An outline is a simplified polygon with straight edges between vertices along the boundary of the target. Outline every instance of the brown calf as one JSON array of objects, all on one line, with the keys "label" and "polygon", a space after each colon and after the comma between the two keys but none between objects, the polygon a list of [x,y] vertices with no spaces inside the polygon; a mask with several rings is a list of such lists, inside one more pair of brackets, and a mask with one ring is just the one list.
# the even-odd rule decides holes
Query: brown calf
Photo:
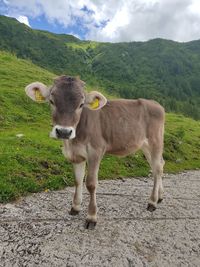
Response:
[{"label": "brown calf", "polygon": [[147,209],[151,211],[155,210],[157,203],[163,199],[163,191],[162,178],[164,162],[162,155],[163,151],[163,141],[165,113],[163,107],[154,101],[142,99],[134,100],[126,100],[122,99],[109,101],[99,92],[95,92],[88,93],[84,92],[84,82],[76,78],[65,76],[60,76],[54,82],[53,86],[47,88],[44,84],[37,82],[28,85],[25,90],[28,96],[35,101],[40,102],[50,102],[52,109],[53,128],[50,137],[62,139],[64,144],[63,153],[68,160],[72,162],[75,176],[75,192],[70,213],[73,215],[78,214],[81,208],[82,196],[82,185],[85,174],[85,166],[87,162],[88,170],[86,181],[86,186],[90,194],[90,199],[86,224],[86,228],[94,228],[97,221],[97,215],[96,192],[98,181],[98,173],[100,163],[105,153],[123,156],[133,153],[140,149],[144,152],[145,156],[153,171],[154,184]]}]

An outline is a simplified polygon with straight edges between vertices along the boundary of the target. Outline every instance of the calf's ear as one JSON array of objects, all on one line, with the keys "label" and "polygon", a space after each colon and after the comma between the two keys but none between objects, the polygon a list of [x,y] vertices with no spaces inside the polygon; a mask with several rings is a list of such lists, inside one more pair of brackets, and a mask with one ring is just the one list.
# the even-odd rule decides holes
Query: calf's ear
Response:
[{"label": "calf's ear", "polygon": [[26,94],[34,101],[38,102],[39,103],[47,102],[50,94],[50,92],[46,85],[45,85],[42,83],[38,82],[34,82],[34,83],[29,84],[25,89]]},{"label": "calf's ear", "polygon": [[100,109],[104,106],[106,105],[107,101],[107,99],[100,93],[96,91],[93,91],[91,92],[87,94],[86,93],[85,106],[92,110],[96,110]]}]

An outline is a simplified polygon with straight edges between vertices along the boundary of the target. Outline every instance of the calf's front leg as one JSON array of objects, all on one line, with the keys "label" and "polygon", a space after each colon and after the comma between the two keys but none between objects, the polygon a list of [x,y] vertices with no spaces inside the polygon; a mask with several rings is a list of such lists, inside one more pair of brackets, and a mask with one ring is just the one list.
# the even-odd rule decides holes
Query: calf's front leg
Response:
[{"label": "calf's front leg", "polygon": [[74,164],[73,165],[74,172],[75,178],[75,191],[72,203],[72,207],[70,211],[71,216],[72,215],[76,215],[80,212],[81,208],[82,198],[82,193],[83,181],[85,174],[85,162],[80,162],[82,163]]},{"label": "calf's front leg", "polygon": [[90,199],[88,209],[88,213],[85,226],[87,230],[88,229],[94,229],[96,225],[97,221],[97,212],[96,195],[96,191],[98,183],[98,174],[100,162],[100,158],[95,156],[91,158],[93,159],[89,159],[88,164],[88,174],[86,180],[86,184],[87,190],[88,190],[90,195]]}]

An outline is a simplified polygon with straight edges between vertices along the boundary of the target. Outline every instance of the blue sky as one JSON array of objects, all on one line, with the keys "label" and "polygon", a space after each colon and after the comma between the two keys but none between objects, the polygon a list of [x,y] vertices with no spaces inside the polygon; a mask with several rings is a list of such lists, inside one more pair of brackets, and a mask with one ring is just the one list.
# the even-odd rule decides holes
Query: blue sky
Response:
[{"label": "blue sky", "polygon": [[[26,9],[20,9],[20,11],[17,11],[8,5],[4,1],[0,0],[0,14],[3,15],[14,17],[17,19],[21,22],[26,24],[32,28],[35,29],[47,30],[48,31],[60,34],[62,33],[68,34],[72,34],[77,37],[81,39],[85,39],[86,33],[87,35],[88,30],[85,26],[84,28],[84,24],[81,19],[82,18],[76,17],[76,22],[73,24],[65,25],[61,22],[60,24],[59,20],[53,22],[48,19],[45,15],[45,13],[42,14],[37,16],[27,15]],[[84,6],[82,9],[85,13],[91,12]]]},{"label": "blue sky", "polygon": [[61,24],[57,23],[58,22],[53,23],[49,23],[44,16],[45,15],[43,15],[36,18],[29,18],[29,23],[32,29],[39,29],[46,30],[51,32],[58,33],[72,34],[77,36],[78,38],[83,39],[84,39],[87,32],[87,29],[82,26],[81,22],[79,22],[77,21],[75,25],[70,26],[70,25],[66,27]]},{"label": "blue sky", "polygon": [[16,18],[20,21],[28,25],[32,28],[46,30],[57,33],[65,33],[72,34],[82,39],[87,39],[99,41],[119,42],[130,41],[143,41],[155,38],[164,38],[182,42],[191,40],[200,39],[200,0],[106,0],[22,0],[0,0],[0,14]]}]

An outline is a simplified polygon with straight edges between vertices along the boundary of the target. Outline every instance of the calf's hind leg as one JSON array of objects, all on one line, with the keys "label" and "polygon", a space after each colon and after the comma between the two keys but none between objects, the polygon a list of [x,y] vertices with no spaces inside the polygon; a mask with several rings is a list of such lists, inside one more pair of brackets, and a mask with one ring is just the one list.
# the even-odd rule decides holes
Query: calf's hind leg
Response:
[{"label": "calf's hind leg", "polygon": [[152,170],[151,157],[150,148],[149,147],[148,140],[145,140],[141,148],[145,156],[145,157],[151,168]]},{"label": "calf's hind leg", "polygon": [[[162,202],[163,198],[164,189],[163,188],[162,176],[161,177],[160,184],[158,194],[158,203]],[[163,169],[165,162],[163,158],[161,158],[162,169],[162,173],[163,175]]]},{"label": "calf's hind leg", "polygon": [[161,148],[157,148],[155,144],[153,148],[152,146],[151,155],[151,164],[153,175],[154,183],[153,188],[148,205],[147,210],[152,211],[153,211],[156,209],[157,203],[161,202],[163,198],[163,190],[162,179],[163,171],[164,161],[162,157],[162,145]]}]

